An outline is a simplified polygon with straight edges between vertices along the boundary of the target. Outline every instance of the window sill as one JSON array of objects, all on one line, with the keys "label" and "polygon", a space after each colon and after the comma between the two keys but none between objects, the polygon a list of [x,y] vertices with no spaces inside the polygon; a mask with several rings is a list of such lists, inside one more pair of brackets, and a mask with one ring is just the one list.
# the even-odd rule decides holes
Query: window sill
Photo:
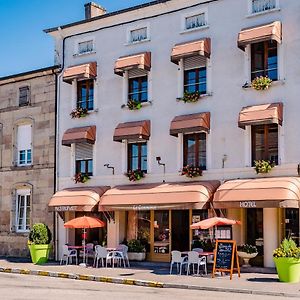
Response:
[{"label": "window sill", "polygon": [[[286,80],[284,79],[280,79],[282,80],[272,81],[272,83],[270,87],[271,89],[272,87],[273,86],[284,85]],[[252,88],[251,83],[246,82],[242,87],[242,89],[247,90],[251,90]]]},{"label": "window sill", "polygon": [[282,10],[278,7],[279,8],[269,9],[271,10],[260,11],[262,12],[253,13],[246,15],[246,18],[250,18],[263,15],[274,12],[276,12]]},{"label": "window sill", "polygon": [[[141,103],[142,107],[151,106],[153,103],[153,101],[146,101],[148,102],[143,102]],[[121,107],[123,109],[128,109],[129,110],[128,106],[126,105],[128,104],[122,104]],[[135,111],[134,109],[133,111]]]},{"label": "window sill", "polygon": [[19,165],[14,165],[9,168],[12,170],[29,170],[33,169],[33,165],[21,165],[23,166]]},{"label": "window sill", "polygon": [[[200,95],[200,98],[198,99],[207,98],[205,97],[210,97],[214,94],[211,92],[209,93],[208,93]],[[177,102],[181,102],[183,98],[184,97],[177,97],[176,100]]]},{"label": "window sill", "polygon": [[149,42],[152,40],[150,39],[146,39],[144,40],[133,42],[128,42],[123,45],[125,46],[130,46],[139,44]]},{"label": "window sill", "polygon": [[89,51],[91,52],[79,53],[73,54],[73,57],[80,57],[89,55],[94,54],[97,52],[95,51]]},{"label": "window sill", "polygon": [[205,25],[203,26],[190,29],[186,29],[181,31],[180,34],[184,34],[198,31],[204,30],[209,28],[209,25]]}]

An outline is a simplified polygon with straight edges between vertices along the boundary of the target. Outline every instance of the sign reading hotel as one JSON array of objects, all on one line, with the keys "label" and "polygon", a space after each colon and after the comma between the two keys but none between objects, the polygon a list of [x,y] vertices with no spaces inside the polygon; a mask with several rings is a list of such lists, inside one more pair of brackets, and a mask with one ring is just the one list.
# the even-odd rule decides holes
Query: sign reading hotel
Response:
[{"label": "sign reading hotel", "polygon": [[240,208],[256,208],[257,206],[256,207],[256,202],[254,201],[240,201]]}]

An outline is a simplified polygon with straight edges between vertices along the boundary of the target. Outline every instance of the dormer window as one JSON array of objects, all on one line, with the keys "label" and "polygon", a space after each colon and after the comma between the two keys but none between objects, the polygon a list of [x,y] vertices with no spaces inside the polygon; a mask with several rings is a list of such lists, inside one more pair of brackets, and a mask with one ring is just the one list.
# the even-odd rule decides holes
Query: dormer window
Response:
[{"label": "dormer window", "polygon": [[144,40],[148,40],[149,38],[148,39],[147,27],[142,27],[144,28],[141,28],[133,30],[130,31],[130,41],[128,42],[133,43],[140,42]]},{"label": "dormer window", "polygon": [[87,40],[89,41],[79,42],[78,45],[78,54],[82,54],[89,53],[94,51],[94,44],[93,40]]}]

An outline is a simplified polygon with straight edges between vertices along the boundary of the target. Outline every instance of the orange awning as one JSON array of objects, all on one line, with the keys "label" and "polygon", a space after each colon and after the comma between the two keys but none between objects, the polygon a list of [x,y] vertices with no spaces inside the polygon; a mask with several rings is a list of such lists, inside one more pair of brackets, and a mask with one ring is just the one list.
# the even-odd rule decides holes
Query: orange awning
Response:
[{"label": "orange awning", "polygon": [[99,210],[146,210],[168,208],[209,208],[209,200],[212,199],[213,194],[220,184],[220,181],[198,181],[196,182],[162,183],[142,184],[137,184],[117,186],[112,189],[107,191],[103,196],[99,204]]},{"label": "orange awning", "polygon": [[209,112],[205,112],[203,113],[199,113],[186,115],[176,116],[171,122],[170,131],[170,135],[177,136],[178,136],[178,133],[183,133],[199,131],[204,131],[209,132],[210,128],[210,114]]},{"label": "orange awning", "polygon": [[211,50],[211,42],[210,38],[205,38],[203,39],[194,41],[186,43],[183,43],[175,45],[172,49],[171,57],[171,61],[177,65],[180,60],[180,59],[199,55],[205,57],[210,58]]},{"label": "orange awning", "polygon": [[272,124],[277,124],[282,125],[283,117],[283,104],[281,103],[271,103],[269,104],[263,104],[261,105],[244,107],[241,111],[239,115],[238,126],[241,128],[245,129],[245,126],[249,125]]},{"label": "orange awning", "polygon": [[114,73],[118,75],[123,76],[123,73],[127,70],[133,69],[135,68],[150,71],[151,67],[151,52],[143,52],[145,53],[140,53],[128,56],[121,57],[115,62]]},{"label": "orange awning", "polygon": [[79,127],[73,128],[66,130],[63,136],[62,141],[62,145],[67,146],[71,146],[72,143],[85,143],[94,144],[96,139],[96,126],[88,126],[84,127]]},{"label": "orange awning", "polygon": [[238,47],[244,51],[246,46],[253,43],[256,43],[264,41],[273,40],[277,42],[277,43],[281,43],[282,38],[281,27],[281,23],[280,21],[276,21],[269,24],[248,28],[246,28],[240,31],[238,37]]},{"label": "orange awning", "polygon": [[122,140],[149,140],[150,134],[150,120],[145,120],[141,121],[129,122],[123,123],[119,123],[114,132],[113,140],[118,142],[122,142]]},{"label": "orange awning", "polygon": [[63,74],[63,81],[67,83],[71,84],[73,80],[91,79],[95,79],[97,75],[97,64],[96,62],[93,62],[85,64],[70,67],[65,70]]},{"label": "orange awning", "polygon": [[59,191],[54,194],[51,199],[48,205],[50,210],[61,211],[92,211],[97,209],[97,205],[100,200],[100,197],[111,187],[107,186],[98,186],[94,187],[84,187],[70,188]]},{"label": "orange awning", "polygon": [[274,178],[266,178],[248,179],[230,180],[221,185],[214,194],[213,207],[218,209],[227,208],[264,208],[280,207],[299,208],[300,192],[300,178],[294,177],[276,177]]}]

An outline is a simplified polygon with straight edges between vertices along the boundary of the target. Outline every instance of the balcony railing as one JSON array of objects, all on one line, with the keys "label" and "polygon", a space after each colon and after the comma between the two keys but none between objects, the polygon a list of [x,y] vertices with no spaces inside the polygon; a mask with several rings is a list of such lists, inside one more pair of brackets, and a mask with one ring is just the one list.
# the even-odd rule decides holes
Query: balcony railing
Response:
[{"label": "balcony railing", "polygon": [[252,0],[252,13],[257,13],[270,10],[276,8],[276,0]]}]

